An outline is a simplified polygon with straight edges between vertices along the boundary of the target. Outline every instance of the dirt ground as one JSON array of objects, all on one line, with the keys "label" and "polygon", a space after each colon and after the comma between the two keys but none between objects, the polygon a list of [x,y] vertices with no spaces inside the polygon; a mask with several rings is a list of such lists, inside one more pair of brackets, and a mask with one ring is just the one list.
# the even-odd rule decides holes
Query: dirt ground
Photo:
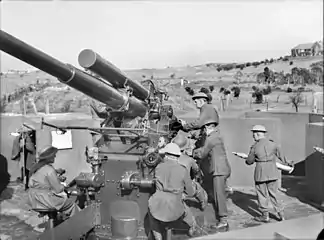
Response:
[{"label": "dirt ground", "polygon": [[[38,218],[37,214],[29,210],[26,200],[27,193],[23,190],[23,186],[18,184],[12,184],[2,193],[0,200],[0,227],[1,231],[0,236],[1,240],[19,240],[34,239],[39,233],[38,231],[44,227],[44,219]],[[230,230],[235,230],[255,226],[260,224],[251,219],[259,214],[258,210],[256,196],[253,187],[250,188],[234,188],[234,193],[228,198],[228,206],[230,214],[229,218]],[[291,219],[314,214],[322,210],[311,205],[304,200],[307,193],[307,188],[304,178],[283,176],[283,185],[287,191],[279,193],[279,199],[285,208],[286,219]],[[196,209],[193,209],[200,227],[201,225],[200,235],[213,233],[208,226],[216,222],[212,208],[209,204],[207,208],[203,213]],[[183,235],[174,235],[173,239],[188,239]],[[277,221],[273,214],[271,222]]]}]

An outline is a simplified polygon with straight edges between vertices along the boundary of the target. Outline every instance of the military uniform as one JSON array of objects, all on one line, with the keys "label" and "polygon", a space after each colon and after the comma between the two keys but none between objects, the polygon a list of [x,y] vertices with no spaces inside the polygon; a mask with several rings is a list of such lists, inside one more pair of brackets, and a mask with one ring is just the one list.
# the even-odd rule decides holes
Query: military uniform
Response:
[{"label": "military uniform", "polygon": [[61,212],[63,212],[68,216],[72,216],[78,208],[77,207],[73,200],[69,199],[63,190],[64,190],[64,186],[61,184],[56,171],[49,161],[45,160],[55,157],[57,150],[58,149],[50,146],[41,150],[39,154],[39,162],[33,165],[30,170],[30,174],[28,196],[29,201],[32,208],[37,209],[55,209]]},{"label": "military uniform", "polygon": [[278,201],[276,196],[278,189],[278,185],[280,174],[279,170],[277,169],[276,162],[278,158],[283,164],[287,164],[287,162],[282,154],[280,149],[276,143],[266,138],[261,138],[254,143],[251,148],[247,159],[246,160],[246,164],[251,165],[256,162],[256,165],[254,175],[255,185],[258,199],[258,203],[261,211],[264,217],[265,221],[268,221],[268,201],[269,197],[274,208],[277,213],[282,213],[283,209],[281,205]]},{"label": "military uniform", "polygon": [[231,172],[231,168],[227,157],[225,147],[221,136],[218,130],[215,130],[208,136],[205,143],[203,147],[195,150],[194,152],[194,156],[201,159],[200,166],[204,174],[204,181],[208,188],[212,188],[213,195],[216,212],[216,217],[220,220],[225,220],[228,214],[227,208],[226,185],[226,179],[230,176]]},{"label": "military uniform", "polygon": [[[162,231],[161,227],[166,223],[172,222],[182,218],[191,228],[196,224],[193,216],[189,208],[185,204],[182,197],[184,192],[190,197],[194,196],[194,191],[188,171],[184,167],[179,164],[177,159],[173,160],[167,159],[160,163],[155,170],[155,180],[156,191],[148,200],[151,228],[155,238],[161,239]],[[170,143],[163,148],[166,149],[172,144],[176,146],[179,150],[178,156],[182,155],[179,148],[175,143]],[[163,153],[163,149],[159,152]]]},{"label": "military uniform", "polygon": [[189,122],[183,125],[183,129],[186,131],[194,130],[199,129],[203,127],[203,123],[208,119],[212,119],[215,120],[216,123],[219,123],[219,116],[217,111],[215,107],[211,104],[205,103],[201,108],[199,118],[191,122]]}]

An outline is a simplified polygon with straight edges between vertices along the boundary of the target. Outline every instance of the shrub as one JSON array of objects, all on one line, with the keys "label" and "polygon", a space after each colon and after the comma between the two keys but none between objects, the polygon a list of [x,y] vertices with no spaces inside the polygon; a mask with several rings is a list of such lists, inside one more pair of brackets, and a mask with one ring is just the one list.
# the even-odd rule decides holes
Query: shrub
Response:
[{"label": "shrub", "polygon": [[202,92],[206,94],[208,94],[210,92],[209,89],[208,89],[204,87],[203,86],[200,90],[200,92]]},{"label": "shrub", "polygon": [[263,93],[262,95],[261,91],[257,90],[253,93],[252,92],[252,97],[255,98],[255,103],[258,104],[262,103],[263,101]]},{"label": "shrub", "polygon": [[272,58],[268,61],[271,63],[275,62],[274,61],[274,59]]},{"label": "shrub", "polygon": [[217,67],[217,71],[219,72],[223,70],[223,68],[221,67]]},{"label": "shrub", "polygon": [[293,61],[290,61],[289,65],[293,65]]},{"label": "shrub", "polygon": [[288,56],[284,56],[286,57],[282,58],[283,61],[289,61],[289,57]]},{"label": "shrub", "polygon": [[211,85],[209,87],[210,92],[213,92],[214,91],[214,87],[215,86]]},{"label": "shrub", "polygon": [[271,87],[269,86],[265,87],[267,88],[262,89],[262,93],[263,95],[267,95],[271,93],[272,91]]},{"label": "shrub", "polygon": [[292,92],[292,88],[288,87],[286,91],[287,93],[291,93]]},{"label": "shrub", "polygon": [[185,87],[186,92],[190,95],[193,96],[195,93],[193,89],[191,87],[187,86],[188,87]]},{"label": "shrub", "polygon": [[237,86],[233,86],[235,87],[232,87],[231,91],[233,92],[233,96],[236,98],[239,98],[240,94],[240,90],[241,91],[239,87]]},{"label": "shrub", "polygon": [[248,67],[252,65],[250,64],[252,63],[248,62],[246,63],[246,67]]}]

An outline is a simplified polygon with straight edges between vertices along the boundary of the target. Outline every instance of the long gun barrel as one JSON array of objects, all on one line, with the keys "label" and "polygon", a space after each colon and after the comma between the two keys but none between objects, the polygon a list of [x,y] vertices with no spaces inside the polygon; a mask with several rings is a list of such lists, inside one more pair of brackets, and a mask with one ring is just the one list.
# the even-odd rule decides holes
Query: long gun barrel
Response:
[{"label": "long gun barrel", "polygon": [[84,68],[90,70],[109,82],[116,88],[124,88],[126,84],[133,89],[133,95],[141,100],[146,100],[149,96],[149,91],[138,82],[130,79],[122,73],[123,72],[111,63],[92,50],[88,49],[83,49],[85,50],[81,51],[78,57],[79,64]]},{"label": "long gun barrel", "polygon": [[122,94],[117,90],[100,79],[94,77],[69,64],[65,64],[54,58],[33,47],[5,32],[0,29],[0,49],[2,51],[51,75],[58,78],[59,81],[87,95],[92,98],[97,100],[107,105],[115,110],[119,110],[126,109],[124,116],[132,118],[137,116],[144,117],[147,111],[147,107],[145,103],[133,97],[128,97]]}]

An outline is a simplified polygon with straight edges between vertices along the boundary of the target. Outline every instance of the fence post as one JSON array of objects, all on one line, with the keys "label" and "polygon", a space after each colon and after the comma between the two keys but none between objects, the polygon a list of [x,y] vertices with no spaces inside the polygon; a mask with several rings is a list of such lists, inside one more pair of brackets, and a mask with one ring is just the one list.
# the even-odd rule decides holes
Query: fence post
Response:
[{"label": "fence post", "polygon": [[49,102],[48,98],[46,98],[45,107],[45,114],[50,114],[49,106]]},{"label": "fence post", "polygon": [[24,116],[27,115],[26,107],[26,103],[25,96],[24,94],[22,101],[23,99],[23,114]]}]

